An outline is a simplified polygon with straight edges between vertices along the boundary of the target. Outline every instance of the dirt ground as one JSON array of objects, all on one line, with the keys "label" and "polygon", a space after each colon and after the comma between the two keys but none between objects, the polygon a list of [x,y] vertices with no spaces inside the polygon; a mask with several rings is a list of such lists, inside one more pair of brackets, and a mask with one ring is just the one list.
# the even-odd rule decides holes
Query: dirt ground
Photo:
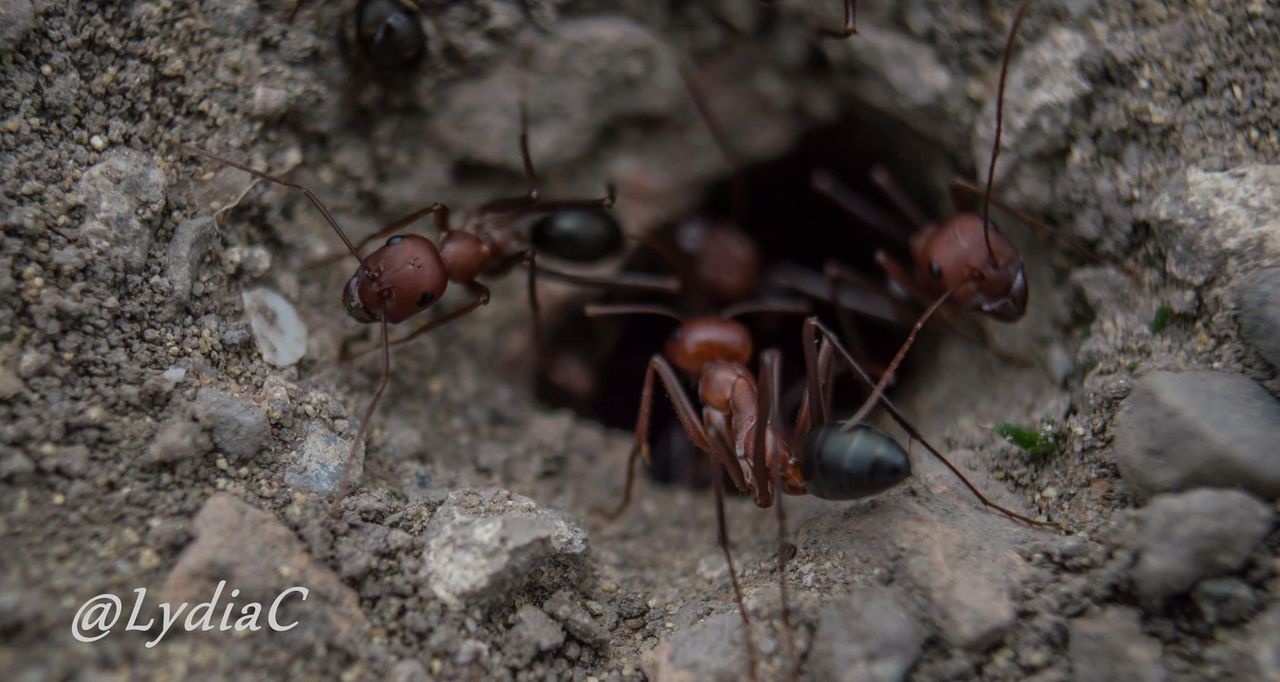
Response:
[{"label": "dirt ground", "polygon": [[[6,679],[744,679],[749,663],[708,490],[641,479],[631,509],[611,523],[593,511],[618,500],[631,435],[537,401],[523,276],[495,279],[491,304],[394,352],[394,376],[368,436],[360,486],[331,514],[338,468],[380,374],[378,354],[335,363],[343,342],[377,338],[345,315],[338,300],[350,266],[308,267],[343,246],[304,197],[177,150],[185,142],[311,186],[352,236],[439,200],[460,214],[491,199],[526,192],[518,147],[520,101],[528,106],[532,152],[547,195],[598,196],[607,181],[618,184],[617,219],[634,238],[692,211],[732,175],[681,84],[680,65],[692,64],[739,155],[761,165],[836,136],[851,155],[888,165],[917,199],[941,216],[950,177],[981,178],[990,155],[999,60],[1014,3],[923,0],[859,3],[859,34],[846,40],[815,39],[814,28],[840,23],[839,0],[655,2],[418,1],[426,51],[414,69],[374,68],[343,40],[355,1],[308,2],[290,24],[290,2],[96,3],[0,0],[0,665]],[[927,331],[892,399],[992,499],[1063,527],[1062,533],[1022,526],[988,510],[916,446],[912,481],[869,501],[787,498],[789,627],[784,627],[776,567],[777,521],[741,495],[728,500],[729,525],[762,679],[1280,680],[1280,454],[1280,88],[1280,6],[1259,0],[1074,0],[1032,5],[1010,68],[999,193],[1084,245],[1085,254],[1002,221],[1026,258],[1032,303],[1018,324],[982,323],[996,352],[947,331]],[[226,580],[215,618],[304,585],[309,598],[289,602],[290,631],[143,627],[124,629],[137,589],[147,590],[140,623],[168,604],[207,602]],[[306,330],[294,351],[254,326],[245,291],[280,295]],[[117,594],[126,611],[110,634],[88,643],[72,635],[87,599]],[[1038,429],[1053,446],[1035,455],[995,433],[1000,422]],[[818,242],[851,226],[809,223],[796,193],[795,222],[776,227]],[[570,315],[564,287],[549,286],[544,307]],[[641,373],[601,380],[639,393]],[[461,286],[441,306],[464,303]]]}]

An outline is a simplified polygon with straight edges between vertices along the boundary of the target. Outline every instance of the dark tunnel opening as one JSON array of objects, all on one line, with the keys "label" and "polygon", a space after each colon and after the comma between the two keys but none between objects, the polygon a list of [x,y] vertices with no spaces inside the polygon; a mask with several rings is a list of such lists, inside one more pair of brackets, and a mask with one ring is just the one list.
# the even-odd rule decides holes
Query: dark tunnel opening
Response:
[{"label": "dark tunnel opening", "polygon": [[[785,156],[749,167],[710,186],[696,215],[662,226],[651,236],[656,245],[640,246],[625,260],[625,270],[671,272],[680,258],[679,241],[693,219],[705,225],[733,222],[754,242],[761,264],[757,288],[748,298],[801,298],[812,302],[812,310],[849,345],[859,346],[862,357],[881,367],[887,365],[910,330],[907,324],[851,314],[857,339],[848,339],[832,306],[780,283],[779,271],[802,272],[825,295],[824,265],[833,260],[863,276],[892,301],[886,278],[874,259],[876,249],[885,249],[899,262],[910,263],[904,240],[913,229],[909,220],[894,208],[868,177],[877,163],[898,170],[951,168],[950,159],[915,138],[917,148],[899,143],[912,135],[883,120],[873,124],[891,129],[887,135],[867,136],[868,124],[846,123],[810,132]],[[645,315],[587,319],[581,306],[596,302],[653,302],[673,306],[685,317],[714,314],[730,301],[718,300],[689,283],[686,269],[686,292],[674,299],[603,294],[580,298],[547,327],[553,360],[538,373],[536,397],[553,407],[565,407],[607,426],[631,432],[635,427],[645,369],[650,357],[661,352],[668,337],[678,324],[674,319]],[[655,390],[649,437],[652,457],[651,477],[661,482],[708,484],[706,457],[696,452],[681,428],[660,385]],[[774,347],[782,353],[784,423],[788,429],[798,407],[804,382],[802,331],[805,314],[751,314],[742,318],[754,339],[754,353]],[[880,227],[869,226],[814,190],[810,178],[816,169],[824,169],[865,200],[884,220]],[[847,416],[861,404],[863,393],[848,376],[837,380],[836,414]],[[907,192],[917,198],[933,176],[897,176]],[[896,374],[896,385],[908,380],[912,372],[910,353]],[[698,405],[695,381],[685,376],[684,387],[692,402]],[[899,304],[912,318],[921,308],[905,298]],[[933,216],[931,201],[919,202]]]}]

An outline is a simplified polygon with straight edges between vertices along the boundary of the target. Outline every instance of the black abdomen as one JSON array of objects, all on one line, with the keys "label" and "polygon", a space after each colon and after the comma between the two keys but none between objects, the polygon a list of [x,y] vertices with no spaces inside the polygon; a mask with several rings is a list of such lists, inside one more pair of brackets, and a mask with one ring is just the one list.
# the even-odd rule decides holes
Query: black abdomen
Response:
[{"label": "black abdomen", "polygon": [[816,497],[832,500],[850,500],[871,496],[887,490],[909,477],[911,473],[910,462],[905,450],[885,433],[871,426],[860,425],[850,431],[842,431],[838,424],[831,424],[809,432],[800,447],[799,459],[808,492]]}]

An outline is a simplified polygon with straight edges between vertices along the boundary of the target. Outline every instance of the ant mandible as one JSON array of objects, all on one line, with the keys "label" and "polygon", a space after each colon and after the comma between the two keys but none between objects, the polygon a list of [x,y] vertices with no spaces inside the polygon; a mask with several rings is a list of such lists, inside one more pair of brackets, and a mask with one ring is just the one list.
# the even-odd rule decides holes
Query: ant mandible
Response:
[{"label": "ant mandible", "polygon": [[[752,678],[756,679],[756,662],[750,620],[731,554],[724,507],[723,471],[740,492],[749,492],[758,507],[775,507],[779,530],[778,569],[786,643],[794,660],[785,583],[786,535],[782,494],[809,494],[827,500],[851,500],[878,494],[905,480],[912,473],[907,452],[886,434],[860,422],[872,406],[882,404],[891,417],[957,476],[983,504],[1011,518],[1035,526],[1055,527],[1051,523],[1036,521],[990,501],[911,425],[883,394],[886,384],[939,300],[920,319],[878,383],[874,382],[834,335],[814,316],[804,322],[805,390],[793,429],[787,438],[779,429],[781,358],[776,348],[762,351],[756,378],[747,367],[754,350],[748,329],[734,318],[749,313],[803,311],[807,306],[781,302],[738,303],[713,316],[686,319],[666,306],[647,304],[590,305],[584,310],[588,317],[625,314],[659,314],[679,321],[662,354],[653,355],[647,366],[623,494],[617,507],[602,513],[610,520],[619,517],[631,500],[637,459],[649,460],[648,431],[656,377],[663,383],[680,424],[696,448],[711,457],[719,539],[747,636],[748,661]],[[860,410],[840,428],[830,425],[832,384],[836,367],[832,359],[836,354],[871,393]],[[684,390],[677,368],[696,382],[701,416]]]},{"label": "ant mandible", "polygon": [[[178,145],[186,152],[199,155],[267,181],[303,192],[360,264],[343,289],[343,304],[349,316],[363,324],[380,324],[383,374],[357,431],[340,480],[335,504],[345,497],[356,454],[390,378],[390,346],[402,344],[468,314],[489,302],[490,292],[477,278],[501,275],[521,262],[528,267],[527,288],[538,360],[545,359],[536,284],[539,273],[581,285],[675,293],[680,283],[673,277],[626,273],[601,276],[550,268],[538,264],[536,246],[548,246],[550,252],[582,258],[623,243],[619,225],[610,219],[602,220],[597,213],[615,204],[612,184],[603,198],[548,200],[539,195],[537,176],[529,152],[527,114],[522,104],[520,112],[520,144],[524,171],[531,188],[527,194],[488,202],[470,214],[459,229],[450,228],[448,207],[437,202],[401,218],[354,244],[316,194],[304,186],[187,145]],[[469,304],[452,310],[395,339],[389,338],[388,325],[398,324],[432,307],[444,294],[450,281],[462,285],[474,298]],[[438,243],[417,234],[393,234],[430,215],[441,235]],[[533,232],[531,246],[517,230],[516,219],[533,214],[548,214]],[[360,253],[365,246],[388,235],[395,235],[367,256]],[[372,349],[344,355],[343,360],[368,352]]]}]

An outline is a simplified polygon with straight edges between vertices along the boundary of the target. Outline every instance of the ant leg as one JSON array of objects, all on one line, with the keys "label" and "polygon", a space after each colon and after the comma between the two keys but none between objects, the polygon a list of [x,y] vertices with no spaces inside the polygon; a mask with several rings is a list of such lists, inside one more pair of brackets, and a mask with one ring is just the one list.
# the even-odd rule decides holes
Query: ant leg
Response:
[{"label": "ant leg", "polygon": [[859,314],[910,327],[918,314],[912,307],[883,291],[883,286],[875,283],[855,272],[849,271],[845,286],[838,287],[836,299],[831,298],[830,286],[825,277],[793,264],[783,263],[771,267],[769,279],[779,286],[797,291],[808,297],[846,308]]},{"label": "ant leg", "polygon": [[848,309],[839,304],[839,296],[841,285],[846,282],[862,283],[862,277],[834,261],[829,261],[824,264],[823,274],[827,281],[829,298],[836,312],[837,320],[855,356],[863,359],[865,363],[872,367],[877,376],[881,376],[883,368],[875,367],[868,361],[868,354],[859,334],[854,320]]},{"label": "ant leg", "polygon": [[[781,374],[780,355],[774,348],[761,353],[758,385],[759,389],[759,409],[764,421],[757,423],[755,461],[756,472],[768,467],[770,475],[778,528],[777,570],[779,575],[780,600],[783,634],[789,658],[798,662],[790,624],[786,571],[787,559],[786,520],[783,501],[785,496],[783,477],[783,471],[788,463],[783,460],[783,449],[777,445],[773,453],[768,453],[769,435],[775,436],[775,443],[782,443],[781,439],[776,439],[775,422],[781,402],[780,395]],[[762,477],[754,479],[757,486],[765,486]]]},{"label": "ant leg", "polygon": [[859,424],[876,405],[899,365],[914,342],[919,332],[925,323],[951,295],[957,287],[953,287],[940,296],[920,317],[884,372],[868,397],[853,417],[846,421],[841,430],[849,431]]},{"label": "ant leg", "polygon": [[383,370],[380,382],[367,408],[354,439],[346,461],[343,468],[332,511],[336,517],[339,510],[339,506],[347,494],[350,481],[350,474],[355,462],[357,452],[362,444],[375,410],[389,382],[390,376],[390,344],[388,340],[388,324],[386,320],[386,308],[384,300],[382,308],[381,329],[383,356]]},{"label": "ant leg", "polygon": [[[449,230],[449,210],[446,205],[437,202],[429,206],[394,221],[376,232],[365,237],[356,243],[356,250],[362,250],[369,244],[381,238],[399,231],[408,225],[425,216],[434,215],[434,222],[439,232],[446,234]],[[332,264],[341,260],[346,256],[342,254],[335,254],[311,262],[305,265],[304,269],[312,269]]]},{"label": "ant leg", "polygon": [[548,362],[545,339],[543,333],[536,285],[538,270],[535,250],[529,249],[523,253],[523,259],[528,269],[527,284],[527,291],[536,356],[539,366],[546,367]]},{"label": "ant leg", "polygon": [[869,175],[872,181],[899,211],[911,221],[918,231],[928,226],[931,222],[927,214],[897,183],[888,169],[880,165],[874,165]]},{"label": "ant leg", "polygon": [[681,426],[697,449],[708,453],[712,452],[711,441],[699,420],[695,409],[684,390],[679,378],[666,360],[660,355],[654,355],[650,360],[645,374],[634,435],[633,446],[629,456],[626,482],[622,499],[616,509],[599,512],[610,521],[620,516],[630,502],[633,487],[635,463],[639,457],[649,463],[649,449],[648,436],[655,375],[662,381]]},{"label": "ant leg", "polygon": [[636,273],[617,273],[605,276],[591,275],[570,272],[538,265],[535,249],[527,249],[509,260],[521,259],[528,268],[527,289],[535,346],[539,363],[545,365],[548,358],[542,328],[537,291],[537,276],[541,274],[579,285],[621,289],[632,289],[665,293],[675,293],[679,291],[679,280],[670,276],[659,276]]},{"label": "ant leg", "polygon": [[[817,168],[812,171],[810,178],[811,188],[817,193],[823,195],[855,219],[874,228],[883,236],[904,247],[908,245],[908,236],[902,227],[901,222],[870,202],[867,198],[851,189],[829,172],[822,168]],[[917,223],[913,221],[915,229],[923,228],[923,223]],[[911,215],[917,217],[918,210],[913,206]]]},{"label": "ant leg", "polygon": [[611,183],[607,183],[605,196],[599,198],[583,199],[543,199],[531,195],[498,199],[484,204],[476,211],[476,215],[493,214],[510,214],[551,213],[566,210],[608,210],[616,203],[616,187]]},{"label": "ant leg", "polygon": [[[888,397],[880,396],[879,400],[891,418],[905,430],[909,437],[922,444],[930,454],[948,468],[983,505],[1013,519],[1032,526],[1062,530],[1057,524],[1035,520],[996,504],[983,495],[967,478],[920,433],[918,429],[905,418]],[[823,343],[833,349],[842,361],[862,384],[868,388],[874,388],[874,383],[863,369],[841,343],[836,335],[815,318],[809,318],[805,323],[804,332],[807,344],[813,340],[817,334],[821,335]]]},{"label": "ant leg", "polygon": [[672,276],[622,272],[603,275],[597,275],[550,267],[539,263],[538,274],[578,285],[614,289],[633,290],[658,293],[678,293],[681,289],[679,278]]},{"label": "ant leg", "polygon": [[832,29],[825,28],[817,30],[820,37],[840,39],[845,39],[858,33],[856,22],[856,0],[843,0],[845,18],[842,26]]},{"label": "ant leg", "polygon": [[715,466],[712,476],[717,518],[718,542],[725,557],[731,582],[743,621],[750,675],[752,681],[757,679],[757,664],[753,637],[751,631],[750,619],[743,594],[732,557],[724,507],[723,472],[721,466]]},{"label": "ant leg", "polygon": [[913,274],[897,262],[883,250],[877,250],[873,257],[885,272],[887,277],[904,291],[912,298],[918,301],[929,301],[932,297],[926,294],[917,283]]},{"label": "ant leg", "polygon": [[[451,311],[426,323],[405,336],[388,341],[388,345],[392,346],[402,344],[466,315],[487,304],[490,298],[490,293],[487,287],[476,282],[467,284],[468,289],[476,295],[475,300],[465,306]],[[339,362],[346,362],[370,352],[373,349],[365,349],[351,353],[344,347],[340,353]]]},{"label": "ant leg", "polygon": [[227,159],[186,144],[177,144],[179,148],[188,153],[198,155],[250,174],[263,180],[301,191],[307,198],[319,211],[351,253],[364,268],[364,260],[356,247],[350,240],[327,208],[315,193],[304,186]]}]

